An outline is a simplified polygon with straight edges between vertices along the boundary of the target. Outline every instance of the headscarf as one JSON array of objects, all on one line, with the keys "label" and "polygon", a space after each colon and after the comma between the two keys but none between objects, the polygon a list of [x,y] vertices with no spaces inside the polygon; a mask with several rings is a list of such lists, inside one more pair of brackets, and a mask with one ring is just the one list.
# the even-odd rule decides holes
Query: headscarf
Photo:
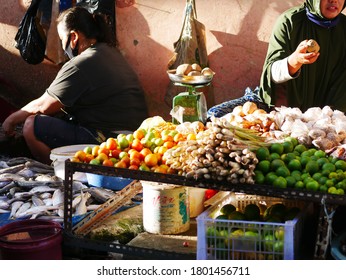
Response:
[{"label": "headscarf", "polygon": [[[337,25],[340,19],[340,14],[336,17],[333,19],[326,19],[322,14],[320,8],[320,1],[308,0],[306,2],[306,13],[309,20],[320,26],[325,28],[329,28],[333,27]],[[344,9],[345,7],[345,3],[343,8]]]},{"label": "headscarf", "polygon": [[272,34],[269,42],[267,54],[264,64],[260,84],[260,95],[267,104],[275,105],[277,85],[271,79],[271,67],[274,62],[286,58],[295,51],[300,42],[307,39],[314,39],[320,44],[320,55],[315,63],[303,66],[298,77],[282,84],[286,86],[286,95],[289,107],[297,107],[303,110],[316,106],[321,107],[328,105],[342,111],[346,112],[346,17],[343,13],[339,15],[337,24],[333,27],[327,28],[322,27],[309,19],[306,13],[306,8],[313,15],[321,21],[326,20],[322,15],[320,9],[320,0],[307,0],[300,6],[294,7],[281,14],[274,26]]}]

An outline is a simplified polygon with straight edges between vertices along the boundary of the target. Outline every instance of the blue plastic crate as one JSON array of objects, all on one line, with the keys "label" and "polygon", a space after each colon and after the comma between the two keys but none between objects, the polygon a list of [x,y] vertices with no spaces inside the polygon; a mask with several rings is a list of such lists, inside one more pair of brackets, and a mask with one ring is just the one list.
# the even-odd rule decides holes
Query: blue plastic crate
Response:
[{"label": "blue plastic crate", "polygon": [[121,190],[128,185],[133,181],[133,179],[111,176],[106,176],[95,174],[90,173],[86,173],[86,175],[89,186],[106,188],[109,189],[117,191],[117,190]]},{"label": "blue plastic crate", "polygon": [[[197,260],[213,260],[217,259],[222,260],[266,260],[270,259],[285,260],[300,259],[303,254],[302,249],[302,235],[304,224],[309,214],[313,213],[313,204],[304,202],[297,200],[290,201],[277,198],[243,194],[236,194],[232,193],[208,209],[197,217]],[[254,203],[258,205],[265,205],[268,207],[276,203],[280,203],[290,207],[297,206],[302,210],[293,220],[289,220],[283,223],[276,223],[260,221],[255,221],[214,219],[218,214],[222,206],[231,202],[238,210],[242,211],[247,204]],[[281,230],[281,238],[279,236]],[[278,238],[275,237],[276,232]]]}]

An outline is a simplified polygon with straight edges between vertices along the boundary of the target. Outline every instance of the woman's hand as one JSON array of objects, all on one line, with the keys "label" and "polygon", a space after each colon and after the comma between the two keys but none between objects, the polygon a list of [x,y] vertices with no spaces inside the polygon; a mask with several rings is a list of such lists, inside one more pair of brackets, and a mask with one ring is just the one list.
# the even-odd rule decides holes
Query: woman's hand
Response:
[{"label": "woman's hand", "polygon": [[307,44],[308,40],[304,40],[299,44],[297,48],[288,58],[288,67],[290,75],[292,76],[297,72],[298,72],[302,65],[307,64],[311,64],[315,62],[318,58],[320,54],[319,52],[315,53],[314,52],[310,53],[307,53],[308,44],[307,46]]}]

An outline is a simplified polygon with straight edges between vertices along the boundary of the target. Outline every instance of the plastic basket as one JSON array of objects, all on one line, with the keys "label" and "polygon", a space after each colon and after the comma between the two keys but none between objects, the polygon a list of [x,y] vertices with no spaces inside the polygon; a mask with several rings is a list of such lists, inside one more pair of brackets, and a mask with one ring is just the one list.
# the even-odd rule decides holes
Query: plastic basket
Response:
[{"label": "plastic basket", "polygon": [[[313,207],[312,203],[306,203],[296,200],[286,200],[278,198],[267,197],[252,195],[232,193],[212,206],[197,217],[197,260],[228,260],[232,259],[243,260],[264,260],[272,259],[283,260],[300,259],[303,253],[301,250],[302,235],[304,223],[309,214],[313,213]],[[214,219],[217,215],[222,206],[231,202],[239,211],[243,211],[246,205],[252,203],[256,204],[260,207],[262,214],[265,208],[277,203],[281,203],[288,207],[299,207],[301,210],[295,218],[282,223],[257,221],[234,220]]]}]

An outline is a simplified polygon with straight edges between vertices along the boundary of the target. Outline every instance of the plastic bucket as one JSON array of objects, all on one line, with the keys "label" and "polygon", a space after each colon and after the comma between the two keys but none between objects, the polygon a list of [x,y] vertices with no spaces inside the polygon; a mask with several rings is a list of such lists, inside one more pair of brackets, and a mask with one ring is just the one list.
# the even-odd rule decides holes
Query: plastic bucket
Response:
[{"label": "plastic bucket", "polygon": [[[65,162],[67,159],[71,159],[77,151],[82,150],[86,147],[89,146],[94,148],[95,144],[83,144],[81,145],[76,145],[64,146],[57,148],[53,149],[50,154],[50,159],[52,160],[52,164],[54,168],[55,175],[59,177],[64,180],[65,178]],[[86,182],[87,180],[85,173],[79,172],[75,172],[72,179],[81,181]]]},{"label": "plastic bucket", "polygon": [[187,188],[183,186],[171,185],[145,181],[141,181],[143,188],[143,226],[146,232],[157,234],[177,234],[189,230],[190,226],[189,206]]},{"label": "plastic bucket", "polygon": [[58,260],[62,259],[62,229],[61,225],[55,222],[36,219],[31,220],[23,220],[10,223],[0,227],[0,259],[7,260]]},{"label": "plastic bucket", "polygon": [[134,180],[132,179],[125,178],[110,176],[106,176],[95,174],[90,173],[86,173],[87,181],[89,186],[96,187],[100,187],[110,189],[117,191],[117,190],[121,190],[128,185]]}]

